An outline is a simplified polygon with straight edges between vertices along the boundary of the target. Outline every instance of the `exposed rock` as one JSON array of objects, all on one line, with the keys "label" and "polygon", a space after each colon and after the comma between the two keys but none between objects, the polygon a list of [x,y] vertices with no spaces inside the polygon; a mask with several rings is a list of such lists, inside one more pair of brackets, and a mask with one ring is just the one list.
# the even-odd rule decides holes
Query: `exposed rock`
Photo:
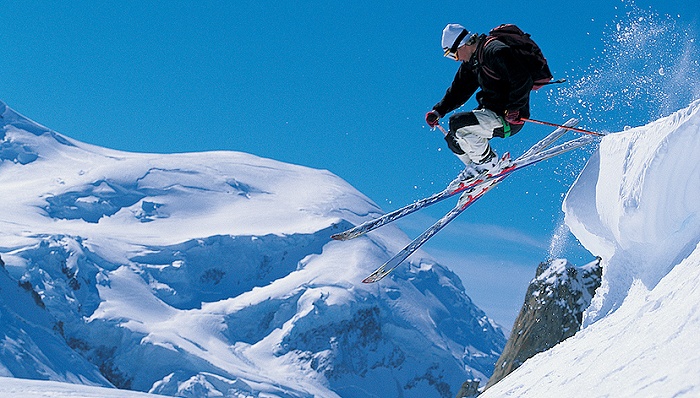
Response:
[{"label": "exposed rock", "polygon": [[538,266],[536,278],[530,282],[526,295],[524,304],[515,322],[507,344],[486,387],[489,388],[517,368],[524,362],[538,353],[545,351],[573,335],[580,329],[583,313],[590,304],[595,291],[601,284],[602,267],[599,259],[582,267],[576,267],[562,259],[542,263]]},{"label": "exposed rock", "polygon": [[479,389],[480,380],[476,379],[469,379],[463,383],[456,397],[457,398],[472,398],[476,397],[480,394]]}]

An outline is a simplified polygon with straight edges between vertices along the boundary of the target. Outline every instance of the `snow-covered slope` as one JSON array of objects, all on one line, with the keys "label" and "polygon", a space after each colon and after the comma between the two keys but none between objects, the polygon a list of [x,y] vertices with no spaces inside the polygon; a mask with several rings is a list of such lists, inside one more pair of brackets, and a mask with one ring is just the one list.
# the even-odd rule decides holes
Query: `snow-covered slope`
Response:
[{"label": "snow-covered slope", "polygon": [[28,283],[19,283],[11,277],[5,269],[0,268],[0,335],[3,339],[0,343],[0,376],[12,376],[26,378],[63,380],[82,384],[110,386],[109,382],[102,376],[96,368],[70,349],[61,335],[61,324],[55,321],[44,309],[44,304]]},{"label": "snow-covered slope", "polygon": [[[126,153],[80,143],[28,120],[0,103],[0,209],[0,255],[6,264],[0,275],[0,317],[14,320],[0,330],[0,375],[113,386],[168,395],[201,396],[208,394],[296,397],[435,396],[452,397],[465,379],[477,377],[485,381],[506,341],[501,331],[468,299],[458,278],[420,252],[391,279],[376,285],[361,285],[362,278],[406,243],[408,238],[391,225],[366,237],[347,242],[331,241],[330,234],[381,212],[370,200],[333,174],[235,152],[217,152],[162,155]],[[43,368],[35,373],[15,370],[16,357],[32,357],[25,367],[41,362]],[[28,325],[37,330],[22,338],[31,345],[18,344],[16,335]]]},{"label": "snow-covered slope", "polygon": [[607,136],[568,194],[564,204],[567,225],[588,250],[603,258],[603,282],[586,314],[582,331],[549,351],[534,357],[483,395],[489,397],[513,396],[524,397],[556,396],[560,397],[589,396],[640,397],[695,397],[700,396],[700,184],[700,100],[688,108],[644,126]]},{"label": "snow-covered slope", "polygon": [[162,398],[161,395],[148,394],[140,392],[128,391],[111,388],[81,385],[70,383],[51,381],[44,381],[4,377],[0,377],[0,397],[8,398],[10,397],[33,398],[143,398]]}]

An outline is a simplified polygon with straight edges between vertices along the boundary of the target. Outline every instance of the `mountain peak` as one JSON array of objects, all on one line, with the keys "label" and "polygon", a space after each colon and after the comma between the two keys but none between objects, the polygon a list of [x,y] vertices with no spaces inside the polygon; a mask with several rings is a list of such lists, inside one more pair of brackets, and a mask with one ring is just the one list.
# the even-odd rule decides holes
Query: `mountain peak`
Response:
[{"label": "mountain peak", "polygon": [[[367,287],[360,280],[397,248],[405,245],[409,239],[393,225],[351,242],[335,242],[330,235],[382,212],[373,202],[330,172],[296,166],[237,152],[170,154],[139,154],[110,150],[72,140],[28,120],[3,105],[2,154],[0,181],[3,187],[0,253],[7,264],[8,276],[26,285],[43,299],[47,314],[63,326],[64,349],[81,356],[116,387],[181,396],[193,396],[240,393],[290,397],[319,396],[454,396],[460,383],[467,378],[485,381],[506,341],[502,333],[467,296],[457,276],[422,253],[381,285]],[[56,370],[56,374],[80,372],[73,368]],[[52,380],[67,381],[58,375]]]}]

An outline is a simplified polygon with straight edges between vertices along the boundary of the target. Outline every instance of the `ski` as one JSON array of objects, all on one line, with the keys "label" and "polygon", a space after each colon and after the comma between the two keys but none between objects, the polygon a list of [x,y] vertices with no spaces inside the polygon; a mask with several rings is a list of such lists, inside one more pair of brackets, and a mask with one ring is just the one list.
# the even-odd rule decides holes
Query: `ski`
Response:
[{"label": "ski", "polygon": [[[377,269],[362,281],[365,283],[373,283],[383,279],[434,235],[480,198],[487,192],[496,186],[511,174],[513,170],[509,172],[502,173],[495,177],[472,187],[461,195],[457,205],[440,219],[421,234],[388,261]],[[522,161],[533,160],[527,164],[532,164],[570,151],[588,144],[595,139],[590,136],[584,136],[564,143],[544,151],[534,154]]]},{"label": "ski", "polygon": [[429,239],[460,214],[489,190],[497,185],[500,180],[493,180],[483,184],[483,188],[473,187],[462,195],[458,204],[444,216],[405,247],[388,261],[374,271],[361,282],[365,283],[371,283],[378,282],[389,274]]},{"label": "ski", "polygon": [[[454,180],[442,191],[369,221],[340,233],[332,235],[332,238],[336,240],[349,240],[363,235],[386,224],[408,215],[427,206],[437,203],[484,182],[499,177],[503,174],[510,173],[520,168],[525,167],[544,159],[536,160],[533,162],[524,162],[527,159],[548,147],[568,131],[564,128],[558,128],[547,136],[535,144],[526,152],[513,162],[511,166],[497,173],[491,174],[485,173],[466,180],[458,178]],[[573,127],[578,123],[578,119],[572,118],[562,125],[568,127]]]}]

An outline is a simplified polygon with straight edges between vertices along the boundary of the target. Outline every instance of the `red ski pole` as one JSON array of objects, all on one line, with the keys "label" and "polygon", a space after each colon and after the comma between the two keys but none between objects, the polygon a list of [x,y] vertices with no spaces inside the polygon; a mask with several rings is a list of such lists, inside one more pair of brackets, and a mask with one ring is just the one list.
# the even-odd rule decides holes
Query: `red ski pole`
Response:
[{"label": "red ski pole", "polygon": [[437,126],[442,132],[446,137],[448,133],[440,124],[439,124],[437,124]]},{"label": "red ski pole", "polygon": [[561,128],[586,134],[598,136],[605,136],[605,134],[591,131],[573,127],[570,127],[558,124],[533,119],[525,118],[520,118],[520,120],[533,123],[555,127]]}]

